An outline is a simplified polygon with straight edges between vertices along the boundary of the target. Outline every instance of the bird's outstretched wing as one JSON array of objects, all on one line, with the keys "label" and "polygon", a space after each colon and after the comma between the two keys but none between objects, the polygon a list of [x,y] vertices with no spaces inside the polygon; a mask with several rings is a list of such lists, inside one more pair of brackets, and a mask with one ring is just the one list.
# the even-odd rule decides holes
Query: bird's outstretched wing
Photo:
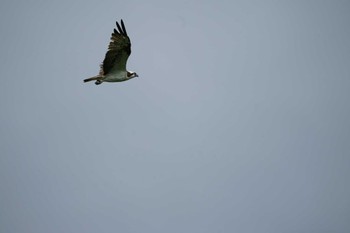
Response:
[{"label": "bird's outstretched wing", "polygon": [[111,36],[111,40],[109,44],[108,49],[103,62],[100,69],[100,75],[105,75],[115,69],[120,70],[126,70],[126,66],[127,60],[131,52],[131,44],[130,39],[127,34],[123,20],[121,20],[121,26],[117,21],[116,24],[118,30],[114,29],[114,30]]}]

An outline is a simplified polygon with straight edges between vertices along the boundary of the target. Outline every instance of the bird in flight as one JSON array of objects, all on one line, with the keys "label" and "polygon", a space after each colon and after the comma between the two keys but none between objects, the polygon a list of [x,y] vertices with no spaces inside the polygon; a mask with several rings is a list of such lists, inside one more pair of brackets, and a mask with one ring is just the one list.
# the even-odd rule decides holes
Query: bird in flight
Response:
[{"label": "bird in flight", "polygon": [[127,71],[126,66],[127,60],[131,53],[131,44],[129,36],[127,34],[123,20],[121,20],[121,25],[116,21],[117,31],[115,28],[111,36],[111,40],[109,44],[108,49],[102,64],[100,66],[100,70],[99,74],[90,78],[84,80],[84,82],[94,81],[97,86],[103,82],[120,82],[128,80],[133,78],[138,77],[137,73],[132,71]]}]

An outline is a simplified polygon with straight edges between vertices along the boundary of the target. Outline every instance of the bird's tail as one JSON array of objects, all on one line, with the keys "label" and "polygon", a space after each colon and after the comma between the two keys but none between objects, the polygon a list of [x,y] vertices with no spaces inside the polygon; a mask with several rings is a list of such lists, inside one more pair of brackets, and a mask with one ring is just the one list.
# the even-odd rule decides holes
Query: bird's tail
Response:
[{"label": "bird's tail", "polygon": [[95,84],[98,85],[102,83],[102,77],[99,75],[95,76],[94,76],[90,78],[86,79],[84,79],[84,82],[95,81],[96,81]]}]

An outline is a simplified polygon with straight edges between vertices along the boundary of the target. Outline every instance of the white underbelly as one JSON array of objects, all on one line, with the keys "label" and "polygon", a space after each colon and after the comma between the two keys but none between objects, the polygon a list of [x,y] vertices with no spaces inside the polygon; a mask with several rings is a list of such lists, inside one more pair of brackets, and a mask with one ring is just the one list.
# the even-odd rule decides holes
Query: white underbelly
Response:
[{"label": "white underbelly", "polygon": [[111,73],[107,74],[103,80],[103,81],[108,82],[119,82],[127,80],[126,75],[128,74],[125,72],[119,72],[117,73]]}]

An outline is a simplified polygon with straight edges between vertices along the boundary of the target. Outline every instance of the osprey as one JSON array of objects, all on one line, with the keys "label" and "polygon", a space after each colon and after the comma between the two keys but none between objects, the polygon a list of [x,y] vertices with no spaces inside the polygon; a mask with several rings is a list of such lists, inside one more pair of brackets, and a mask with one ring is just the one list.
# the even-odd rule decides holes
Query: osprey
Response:
[{"label": "osprey", "polygon": [[131,44],[130,39],[127,34],[123,20],[121,20],[121,27],[117,21],[116,24],[118,30],[114,29],[114,30],[111,36],[111,40],[109,44],[108,49],[102,64],[100,66],[100,70],[99,74],[93,77],[84,80],[84,82],[95,81],[96,86],[104,82],[120,82],[128,80],[138,76],[135,72],[126,70],[126,66],[127,60],[131,52]]}]

